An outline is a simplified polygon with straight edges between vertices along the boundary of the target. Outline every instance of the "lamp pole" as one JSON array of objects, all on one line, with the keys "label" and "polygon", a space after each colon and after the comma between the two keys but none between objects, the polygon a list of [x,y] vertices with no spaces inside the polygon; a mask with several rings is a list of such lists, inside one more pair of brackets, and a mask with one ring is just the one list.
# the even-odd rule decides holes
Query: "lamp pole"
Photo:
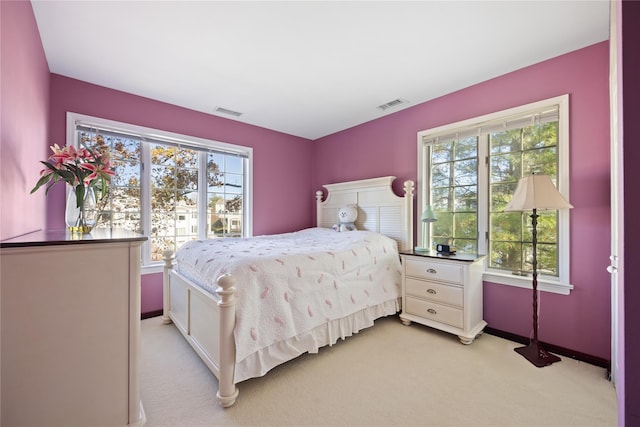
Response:
[{"label": "lamp pole", "polygon": [[538,303],[537,280],[537,219],[538,217],[536,208],[533,208],[531,217],[532,221],[532,247],[533,251],[532,266],[533,307],[533,339],[534,343],[538,344]]},{"label": "lamp pole", "polygon": [[538,300],[537,277],[537,219],[538,217],[536,208],[533,208],[531,217],[532,219],[532,246],[533,250],[532,267],[532,274],[533,278],[532,282],[533,296],[533,338],[529,345],[522,347],[513,349],[519,353],[537,367],[543,367],[551,364],[560,361],[559,357],[548,352],[538,343]]}]

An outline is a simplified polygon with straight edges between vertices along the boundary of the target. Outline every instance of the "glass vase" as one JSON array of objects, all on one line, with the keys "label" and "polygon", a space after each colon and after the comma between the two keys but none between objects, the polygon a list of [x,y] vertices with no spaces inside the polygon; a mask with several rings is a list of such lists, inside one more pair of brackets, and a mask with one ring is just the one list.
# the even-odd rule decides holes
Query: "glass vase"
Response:
[{"label": "glass vase", "polygon": [[67,199],[65,215],[65,220],[68,230],[73,233],[80,234],[89,234],[95,226],[97,221],[97,205],[94,191],[92,187],[85,187],[84,197],[80,204],[78,203],[75,189],[70,190]]}]

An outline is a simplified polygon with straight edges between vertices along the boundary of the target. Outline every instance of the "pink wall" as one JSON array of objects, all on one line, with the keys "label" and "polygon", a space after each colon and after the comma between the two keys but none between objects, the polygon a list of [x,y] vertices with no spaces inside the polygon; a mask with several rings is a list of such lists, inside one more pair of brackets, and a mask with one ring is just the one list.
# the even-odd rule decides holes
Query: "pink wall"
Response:
[{"label": "pink wall", "polygon": [[[315,171],[312,182],[315,188],[322,183],[384,175],[397,175],[395,190],[399,192],[405,179],[417,180],[417,132],[445,124],[568,93],[570,97],[570,199],[575,208],[571,210],[571,277],[575,289],[567,296],[543,292],[540,302],[540,340],[594,356],[610,360],[610,295],[609,276],[605,269],[609,263],[609,134],[608,43],[604,42],[502,76],[396,113],[320,139],[314,144]],[[484,288],[485,317],[490,327],[528,337],[531,330],[531,316],[522,315],[531,311],[531,291],[523,289],[487,283]]]},{"label": "pink wall", "polygon": [[0,139],[1,143],[0,170],[0,240],[31,232],[45,227],[45,202],[44,191],[33,195],[28,194],[37,181],[41,167],[37,160],[46,158],[48,146],[49,71],[30,1],[1,1],[0,5],[1,23],[1,110]]}]

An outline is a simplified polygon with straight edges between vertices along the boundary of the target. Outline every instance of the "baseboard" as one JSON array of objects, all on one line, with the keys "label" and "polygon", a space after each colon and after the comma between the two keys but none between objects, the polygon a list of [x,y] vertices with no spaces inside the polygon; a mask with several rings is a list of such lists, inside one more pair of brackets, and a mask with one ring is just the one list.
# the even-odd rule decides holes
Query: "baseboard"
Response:
[{"label": "baseboard", "polygon": [[157,310],[144,313],[141,314],[141,320],[142,320],[154,317],[162,316],[163,314],[163,310],[161,309],[159,310]]},{"label": "baseboard", "polygon": [[[609,376],[611,364],[609,360],[604,359],[568,349],[540,341],[540,344],[548,351],[555,354],[567,357],[587,363],[604,368],[607,370]],[[530,342],[530,338],[522,336],[499,330],[489,327],[485,327],[484,332],[495,336],[526,345]]]}]

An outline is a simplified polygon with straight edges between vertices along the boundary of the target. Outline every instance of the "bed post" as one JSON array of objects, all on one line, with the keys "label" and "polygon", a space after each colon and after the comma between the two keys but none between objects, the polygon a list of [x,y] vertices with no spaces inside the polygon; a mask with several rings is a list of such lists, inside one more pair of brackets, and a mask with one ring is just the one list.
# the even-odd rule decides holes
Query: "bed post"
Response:
[{"label": "bed post", "polygon": [[319,190],[315,192],[316,200],[316,227],[322,227],[323,220],[322,213],[322,200],[323,192]]},{"label": "bed post", "polygon": [[169,315],[171,305],[170,304],[170,271],[173,266],[173,251],[169,250],[163,252],[164,267],[163,272],[163,312],[162,319],[164,324],[170,324],[171,322]]},{"label": "bed post", "polygon": [[400,249],[409,250],[413,250],[414,247],[413,242],[413,208],[414,186],[414,182],[410,180],[404,181],[405,216],[406,214],[403,233],[406,237],[405,241],[408,247]]},{"label": "bed post", "polygon": [[235,360],[235,343],[234,338],[235,316],[235,278],[229,274],[225,274],[218,278],[217,282],[219,286],[216,290],[216,294],[221,298],[218,303],[219,311],[219,389],[217,395],[221,406],[226,407],[232,406],[235,402],[238,395],[238,391],[234,382]]}]

